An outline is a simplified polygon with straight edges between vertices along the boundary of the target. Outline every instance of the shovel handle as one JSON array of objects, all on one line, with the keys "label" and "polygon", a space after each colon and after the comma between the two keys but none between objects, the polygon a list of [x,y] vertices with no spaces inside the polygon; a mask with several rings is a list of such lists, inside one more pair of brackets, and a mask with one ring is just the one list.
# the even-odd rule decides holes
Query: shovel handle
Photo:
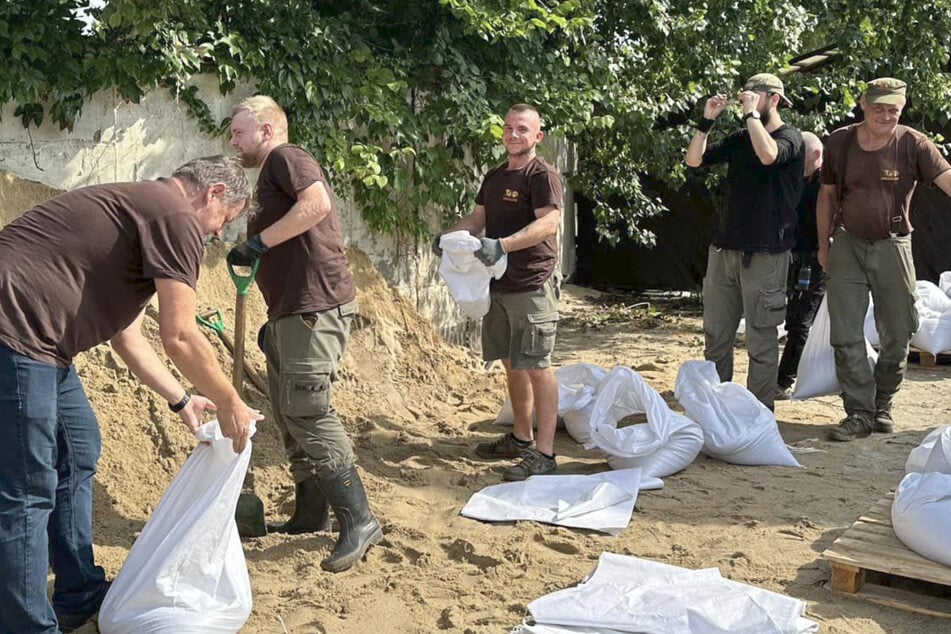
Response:
[{"label": "shovel handle", "polygon": [[249,275],[241,275],[237,273],[232,265],[228,262],[228,271],[231,278],[236,287],[238,296],[245,296],[247,295],[257,273],[260,262],[260,260],[256,260],[252,267]]},{"label": "shovel handle", "polygon": [[225,326],[222,313],[220,309],[214,309],[214,310],[203,313],[195,317],[198,324],[209,328],[219,333],[223,334],[225,331]]}]

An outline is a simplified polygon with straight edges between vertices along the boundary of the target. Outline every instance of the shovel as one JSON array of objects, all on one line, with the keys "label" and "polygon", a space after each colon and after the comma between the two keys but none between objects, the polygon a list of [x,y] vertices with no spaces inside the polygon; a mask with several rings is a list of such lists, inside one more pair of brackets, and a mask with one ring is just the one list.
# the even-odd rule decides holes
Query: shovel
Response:
[{"label": "shovel", "polygon": [[[225,330],[225,326],[220,309],[215,309],[199,314],[196,318],[197,323],[215,332],[223,343],[228,352],[234,356],[234,349],[235,345]],[[263,395],[268,396],[268,391],[267,382],[253,366],[245,366],[244,371],[255,386]]]},{"label": "shovel", "polygon": [[233,385],[238,394],[243,397],[243,380],[246,325],[246,310],[247,296],[259,266],[259,260],[252,265],[249,275],[241,275],[237,273],[232,265],[228,263],[228,270],[231,278],[236,287],[235,324],[235,333],[233,355],[234,360],[232,377]]}]

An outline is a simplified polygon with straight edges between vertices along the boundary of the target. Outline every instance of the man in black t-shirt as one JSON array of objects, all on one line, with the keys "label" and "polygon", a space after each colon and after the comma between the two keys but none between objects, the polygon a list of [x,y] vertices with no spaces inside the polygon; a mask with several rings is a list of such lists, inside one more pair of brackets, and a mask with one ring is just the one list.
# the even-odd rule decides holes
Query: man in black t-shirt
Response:
[{"label": "man in black t-shirt", "polygon": [[713,243],[709,250],[703,293],[704,307],[705,359],[715,362],[721,381],[731,381],[733,373],[733,341],[741,317],[745,317],[749,360],[747,388],[766,406],[773,410],[777,376],[778,347],[777,328],[784,320],[786,311],[785,296],[790,250],[794,243],[797,212],[803,185],[804,161],[803,141],[799,130],[782,122],[778,109],[781,102],[786,100],[783,83],[774,74],[762,73],[750,78],[739,93],[744,128],[707,148],[707,134],[727,104],[727,96],[719,93],[706,101],[702,119],[687,149],[685,161],[691,168],[727,162],[728,203],[722,213]]}]

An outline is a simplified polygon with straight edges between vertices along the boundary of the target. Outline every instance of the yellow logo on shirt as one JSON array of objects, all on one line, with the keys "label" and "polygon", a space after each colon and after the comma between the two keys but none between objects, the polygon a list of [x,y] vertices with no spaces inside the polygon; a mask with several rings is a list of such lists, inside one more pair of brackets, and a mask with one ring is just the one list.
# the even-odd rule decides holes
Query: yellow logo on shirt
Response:
[{"label": "yellow logo on shirt", "polygon": [[503,196],[503,202],[518,202],[519,198],[519,191],[510,189],[505,189]]},{"label": "yellow logo on shirt", "polygon": [[900,172],[897,170],[882,169],[881,181],[885,181],[894,182],[899,180]]}]

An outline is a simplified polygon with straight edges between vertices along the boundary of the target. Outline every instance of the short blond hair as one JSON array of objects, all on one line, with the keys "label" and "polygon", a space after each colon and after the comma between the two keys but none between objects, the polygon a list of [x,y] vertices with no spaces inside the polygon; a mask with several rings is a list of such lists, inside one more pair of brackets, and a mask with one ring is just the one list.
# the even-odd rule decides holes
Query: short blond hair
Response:
[{"label": "short blond hair", "polygon": [[276,135],[286,137],[288,132],[288,126],[286,114],[273,98],[265,95],[255,95],[241,101],[233,110],[232,117],[242,111],[247,111],[257,125],[270,124]]}]

